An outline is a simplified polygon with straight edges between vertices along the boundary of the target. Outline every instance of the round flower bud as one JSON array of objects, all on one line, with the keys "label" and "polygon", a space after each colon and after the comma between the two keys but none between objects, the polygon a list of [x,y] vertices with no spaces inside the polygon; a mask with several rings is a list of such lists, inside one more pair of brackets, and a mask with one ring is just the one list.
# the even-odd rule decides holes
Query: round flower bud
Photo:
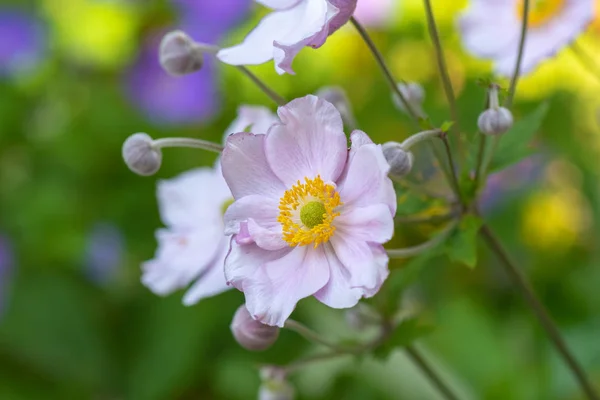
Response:
[{"label": "round flower bud", "polygon": [[252,318],[244,305],[241,305],[234,315],[230,328],[236,340],[240,345],[248,350],[255,351],[260,351],[265,350],[273,345],[277,340],[279,333],[279,327],[273,326],[265,325],[257,321]]},{"label": "round flower bud", "polygon": [[163,38],[160,44],[159,51],[159,60],[162,67],[167,73],[173,76],[180,76],[192,73],[201,69],[203,65],[203,55],[202,51],[186,33],[178,30],[167,33]]},{"label": "round flower bud", "polygon": [[[410,82],[406,84],[404,83],[398,83],[397,87],[411,107],[420,110],[425,97],[425,93],[423,87],[419,84],[415,82]],[[395,93],[393,93],[392,98],[396,107],[400,110],[406,112],[406,108],[401,98]]]},{"label": "round flower bud", "polygon": [[390,170],[389,175],[399,178],[408,175],[412,169],[414,158],[412,153],[403,149],[399,143],[395,142],[388,142],[383,144],[382,148],[384,156],[390,166]]},{"label": "round flower bud", "polygon": [[513,121],[512,113],[507,108],[501,107],[496,108],[490,108],[481,113],[478,119],[478,127],[481,132],[487,135],[498,135],[504,133],[512,127]]},{"label": "round flower bud", "polygon": [[122,155],[125,162],[131,171],[143,176],[150,176],[157,172],[160,168],[162,160],[162,155],[161,151],[152,145],[153,141],[151,137],[145,133],[136,133],[127,138],[122,147]]}]

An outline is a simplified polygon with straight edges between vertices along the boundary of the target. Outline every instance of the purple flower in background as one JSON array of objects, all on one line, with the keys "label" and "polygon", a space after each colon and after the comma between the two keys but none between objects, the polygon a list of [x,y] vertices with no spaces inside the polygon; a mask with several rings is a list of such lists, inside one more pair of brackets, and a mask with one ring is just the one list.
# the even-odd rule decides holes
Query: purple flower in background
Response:
[{"label": "purple flower in background", "polygon": [[520,162],[497,173],[490,175],[486,186],[480,198],[480,206],[484,212],[490,212],[501,203],[513,197],[521,191],[532,184],[540,175],[542,169],[543,163],[540,157],[533,156],[525,159]]},{"label": "purple flower in background", "polygon": [[98,223],[92,229],[88,237],[85,255],[85,271],[87,276],[93,281],[99,284],[104,284],[110,282],[115,276],[122,262],[124,247],[124,240],[121,231],[114,225],[107,223]]},{"label": "purple flower in background", "polygon": [[[158,46],[161,38],[165,31],[161,31],[151,37],[145,42],[137,60],[126,76],[128,93],[131,100],[141,108],[154,122],[162,124],[189,124],[204,120],[218,111],[220,104],[220,95],[217,83],[215,59],[207,55],[202,71],[181,77],[172,77],[162,70],[158,60]],[[252,0],[228,0],[212,1],[178,0],[173,2],[180,17],[179,22],[173,29],[181,29],[197,41],[215,44],[246,15]]]},{"label": "purple flower in background", "polygon": [[14,259],[10,243],[6,237],[0,235],[0,317],[1,317],[6,307],[7,292],[12,273],[14,266]]},{"label": "purple flower in background", "polygon": [[45,52],[46,46],[46,42],[43,28],[39,20],[32,15],[16,9],[4,7],[0,9],[0,75],[13,75],[25,72],[34,67],[42,58]]}]

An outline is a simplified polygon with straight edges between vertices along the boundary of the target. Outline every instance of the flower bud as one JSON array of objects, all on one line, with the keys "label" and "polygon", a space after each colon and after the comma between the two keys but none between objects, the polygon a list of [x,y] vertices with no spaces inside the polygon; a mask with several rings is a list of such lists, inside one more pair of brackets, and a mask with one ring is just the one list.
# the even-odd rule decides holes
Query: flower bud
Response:
[{"label": "flower bud", "polygon": [[512,127],[513,121],[512,113],[507,108],[501,107],[496,108],[490,108],[481,113],[478,119],[478,127],[481,132],[487,135],[499,135],[504,133]]},{"label": "flower bud", "polygon": [[[423,87],[419,84],[415,82],[411,82],[409,83],[398,83],[397,87],[411,107],[420,113],[421,107],[425,97],[425,93]],[[400,110],[405,112],[407,111],[404,103],[400,97],[395,93],[393,93],[392,98],[396,107]]]},{"label": "flower bud", "polygon": [[173,76],[180,76],[192,73],[201,69],[203,65],[203,52],[187,34],[178,30],[167,33],[163,38],[160,44],[159,53],[159,60],[162,67],[167,73]]},{"label": "flower bud", "polygon": [[162,155],[161,151],[153,146],[153,141],[151,137],[145,133],[136,133],[127,138],[122,147],[122,155],[125,162],[131,171],[143,176],[150,176],[157,172],[160,168],[162,160]]},{"label": "flower bud", "polygon": [[260,372],[262,382],[261,387],[260,385],[258,400],[293,400],[294,396],[294,389],[286,380],[286,375],[284,370],[276,367],[263,367]]},{"label": "flower bud", "polygon": [[279,334],[279,327],[273,326],[265,325],[257,321],[252,318],[244,305],[241,305],[234,315],[230,328],[236,340],[240,345],[248,350],[255,351],[260,351],[265,350],[273,345],[277,339]]},{"label": "flower bud", "polygon": [[356,125],[355,119],[353,114],[351,105],[344,90],[341,87],[333,86],[322,87],[318,92],[317,90],[316,96],[333,104],[340,113],[345,124],[350,127],[355,127]]},{"label": "flower bud", "polygon": [[408,175],[412,169],[414,158],[412,153],[403,149],[399,142],[388,142],[383,144],[382,148],[384,156],[390,166],[390,170],[389,175],[399,178]]}]

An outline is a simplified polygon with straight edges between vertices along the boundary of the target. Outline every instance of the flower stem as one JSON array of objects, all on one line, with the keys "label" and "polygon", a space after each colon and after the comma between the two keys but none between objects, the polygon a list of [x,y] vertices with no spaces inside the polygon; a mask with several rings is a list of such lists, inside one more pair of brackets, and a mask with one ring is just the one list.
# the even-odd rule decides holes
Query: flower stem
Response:
[{"label": "flower stem", "polygon": [[431,382],[443,395],[446,399],[451,400],[457,400],[458,398],[450,389],[440,378],[435,372],[431,366],[424,358],[422,354],[413,346],[410,345],[405,347],[406,352],[411,360],[417,365],[418,365],[422,372],[428,377]]},{"label": "flower stem", "polygon": [[513,74],[511,80],[508,94],[503,105],[507,108],[511,108],[516,90],[516,88],[520,74],[522,61],[527,34],[528,25],[528,21],[530,6],[530,0],[524,0],[522,13],[523,17],[522,21],[519,45],[516,63],[515,65]]},{"label": "flower stem", "polygon": [[458,109],[455,96],[444,55],[431,4],[430,0],[424,0],[425,9],[427,18],[428,28],[434,46],[438,70],[441,77],[446,97],[450,107],[451,115],[452,119],[455,123],[456,132],[460,132],[458,113]]},{"label": "flower stem", "polygon": [[442,131],[439,129],[435,129],[433,130],[429,130],[420,132],[416,134],[412,135],[402,142],[400,145],[403,149],[407,151],[413,146],[418,143],[437,137],[441,137]]},{"label": "flower stem", "polygon": [[479,145],[475,170],[475,174],[474,179],[478,188],[481,176],[485,174],[485,172],[483,169],[483,161],[485,153],[486,146],[487,140],[487,136],[479,132]]},{"label": "flower stem", "polygon": [[376,60],[393,92],[398,96],[410,116],[418,123],[423,116],[416,110],[411,105],[398,87],[397,83],[385,62],[382,55],[379,51],[368,33],[361,24],[357,21],[355,17],[351,17],[350,20],[364,41]]},{"label": "flower stem", "polygon": [[453,157],[449,142],[445,133],[441,136],[443,142],[450,169],[450,174],[451,182],[454,188],[454,190],[463,208],[465,207],[465,204],[460,187],[457,175],[456,168]]},{"label": "flower stem", "polygon": [[197,148],[218,153],[222,152],[224,148],[223,146],[217,143],[199,139],[187,138],[163,138],[152,141],[152,145],[153,147],[158,149],[168,147],[180,147]]},{"label": "flower stem", "polygon": [[459,220],[455,220],[449,224],[438,234],[434,237],[428,241],[423,243],[416,246],[406,248],[398,249],[393,249],[385,250],[390,258],[409,258],[420,254],[430,249],[435,247],[439,244],[443,242],[446,238],[457,225]]},{"label": "flower stem", "polygon": [[590,400],[596,400],[600,399],[598,395],[588,379],[584,371],[568,348],[557,327],[542,303],[537,297],[533,289],[522,272],[516,266],[509,257],[489,227],[484,225],[480,232],[487,244],[497,256],[509,277],[513,283],[521,292],[525,300],[537,318],[558,351],[575,376],[584,392]]},{"label": "flower stem", "polygon": [[[272,100],[278,105],[284,105],[288,102],[283,97],[278,94],[259,78],[246,67],[244,66],[236,66],[236,68],[244,74]],[[214,57],[218,53],[221,48],[219,46],[202,43],[195,43],[195,46],[202,51],[213,55]]]},{"label": "flower stem", "polygon": [[299,334],[309,341],[318,344],[322,345],[340,353],[351,354],[356,354],[358,350],[352,347],[341,346],[336,343],[324,338],[316,332],[307,327],[301,323],[294,320],[288,319],[285,323],[284,327]]}]

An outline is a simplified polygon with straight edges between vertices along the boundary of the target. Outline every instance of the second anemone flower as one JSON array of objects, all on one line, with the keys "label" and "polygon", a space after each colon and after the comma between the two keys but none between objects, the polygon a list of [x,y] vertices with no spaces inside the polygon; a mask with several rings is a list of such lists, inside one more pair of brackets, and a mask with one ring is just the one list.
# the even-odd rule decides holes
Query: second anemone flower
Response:
[{"label": "second anemone flower", "polygon": [[351,136],[352,146],[348,150],[341,117],[334,105],[311,95],[291,102],[277,110],[281,123],[273,125],[266,135],[243,132],[229,136],[222,157],[222,172],[235,200],[224,215],[226,234],[233,234],[230,251],[224,264],[227,282],[245,293],[247,309],[254,318],[265,324],[283,326],[300,299],[313,295],[321,302],[333,308],[353,307],[360,298],[374,296],[388,275],[388,258],[382,244],[391,239],[394,227],[393,220],[396,210],[396,195],[388,174],[389,168],[380,145],[374,144],[364,132],[354,131]]},{"label": "second anemone flower", "polygon": [[287,73],[293,74],[292,65],[293,60],[302,48],[309,46],[315,48],[322,46],[329,35],[333,33],[348,21],[352,15],[356,7],[357,0],[254,0],[257,2],[273,9],[245,39],[241,44],[220,51],[217,56],[222,62],[233,65],[253,65],[262,64],[274,58],[276,71],[280,74]]}]

